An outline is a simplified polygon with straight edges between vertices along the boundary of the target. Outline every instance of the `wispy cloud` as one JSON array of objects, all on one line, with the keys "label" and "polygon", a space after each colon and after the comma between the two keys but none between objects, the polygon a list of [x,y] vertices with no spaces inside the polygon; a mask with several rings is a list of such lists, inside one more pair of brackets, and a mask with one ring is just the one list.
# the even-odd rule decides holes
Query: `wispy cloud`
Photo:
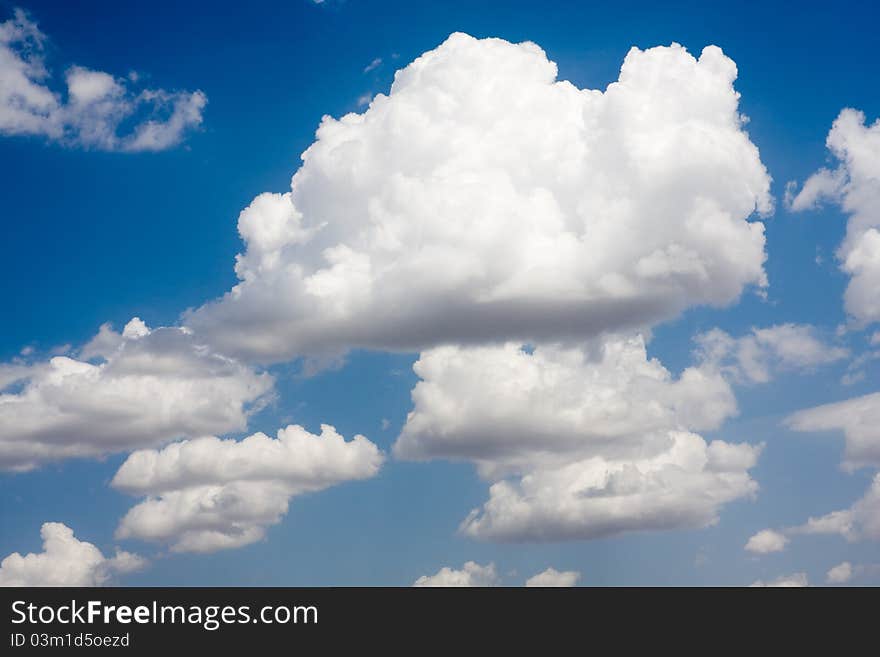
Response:
[{"label": "wispy cloud", "polygon": [[[12,18],[0,24],[0,135],[39,136],[71,146],[108,151],[133,152],[166,150],[180,143],[188,131],[200,125],[208,97],[201,91],[168,91],[164,89],[133,89],[140,76],[116,77],[108,73],[75,65],[68,66],[64,74],[65,94],[50,87],[51,76],[43,57],[47,37],[25,11],[16,8]],[[122,123],[133,124],[124,134],[119,134]]]}]

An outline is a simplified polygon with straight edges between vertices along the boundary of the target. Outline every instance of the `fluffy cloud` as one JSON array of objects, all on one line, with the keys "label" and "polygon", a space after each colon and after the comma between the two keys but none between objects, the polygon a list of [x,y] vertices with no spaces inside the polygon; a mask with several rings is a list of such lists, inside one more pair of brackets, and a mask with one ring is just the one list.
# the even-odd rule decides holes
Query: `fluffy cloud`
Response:
[{"label": "fluffy cloud", "polygon": [[492,562],[485,567],[471,561],[465,563],[461,570],[457,570],[446,567],[441,568],[436,574],[432,575],[419,577],[412,586],[416,587],[481,587],[498,586],[499,580],[495,566]]},{"label": "fluffy cloud", "polygon": [[[161,89],[131,90],[127,81],[103,72],[76,66],[69,67],[65,73],[66,101],[48,86],[49,73],[42,58],[46,37],[24,11],[16,9],[12,18],[0,24],[0,135],[39,135],[71,145],[110,151],[157,151],[169,148],[179,143],[187,132],[200,125],[207,98],[202,92],[171,92]],[[118,134],[123,123],[133,124],[124,135]]]},{"label": "fluffy cloud", "polygon": [[746,544],[744,549],[750,552],[758,554],[764,554],[783,551],[790,540],[781,532],[770,529],[766,529],[758,532],[750,538]]},{"label": "fluffy cloud", "polygon": [[843,584],[848,582],[852,579],[853,573],[853,568],[851,563],[845,561],[829,569],[826,575],[826,581],[830,584]]},{"label": "fluffy cloud", "polygon": [[776,371],[797,370],[807,370],[846,358],[849,353],[845,348],[832,346],[822,341],[814,327],[789,323],[765,328],[753,328],[749,334],[736,339],[720,329],[714,329],[697,337],[698,351],[703,361],[720,369],[737,381],[755,383],[767,383]]},{"label": "fluffy cloud", "polygon": [[582,539],[638,530],[704,526],[714,521],[721,504],[755,493],[758,485],[747,475],[761,448],[715,440],[709,444],[692,430],[713,429],[736,410],[733,394],[720,373],[689,367],[677,380],[655,360],[648,360],[641,337],[601,339],[585,347],[540,346],[530,351],[512,343],[497,347],[440,347],[423,353],[414,368],[421,379],[413,391],[414,407],[393,449],[399,457],[413,459],[441,458],[474,461],[481,475],[491,482],[489,500],[465,519],[461,531],[470,536],[503,541]]},{"label": "fluffy cloud", "polygon": [[[444,567],[433,575],[419,577],[412,586],[416,587],[491,587],[500,585],[500,580],[494,563],[483,566],[471,561],[465,563],[460,570]],[[576,571],[567,571],[561,572],[550,567],[525,581],[524,587],[574,587],[580,578],[580,573]]]},{"label": "fluffy cloud", "polygon": [[845,294],[845,309],[856,325],[863,326],[880,320],[880,119],[868,126],[863,112],[848,108],[843,109],[833,124],[826,141],[827,146],[839,163],[835,170],[822,169],[808,179],[800,191],[790,201],[791,209],[797,211],[812,208],[825,198],[838,203],[849,216],[846,236],[837,253],[842,269],[852,277]]},{"label": "fluffy cloud", "polygon": [[[880,421],[880,392],[863,397],[798,412],[787,419],[787,423],[791,428],[801,431],[818,431],[843,430],[846,438],[846,445],[843,466],[847,471],[866,466],[880,467],[880,432],[877,428]],[[819,534],[840,535],[849,541],[870,540],[880,540],[880,473],[875,475],[865,495],[848,508],[833,511],[820,516],[810,517],[805,523],[776,532],[768,529],[760,533],[754,538],[764,533],[789,536]]]},{"label": "fluffy cloud", "polygon": [[307,353],[339,353],[355,347],[414,350],[449,342],[468,343],[503,340],[559,340],[650,324],[698,304],[724,305],[735,301],[747,286],[765,286],[764,225],[747,220],[754,211],[770,212],[769,177],[739,115],[735,64],[713,45],[695,59],[680,45],[628,52],[617,81],[603,91],[583,89],[556,79],[557,68],[537,45],[456,34],[397,73],[389,95],[378,94],[364,113],[324,119],[286,194],[262,194],[239,216],[239,231],[248,248],[236,260],[239,282],[226,296],[185,315],[184,321],[223,352],[269,362]]},{"label": "fluffy cloud", "polygon": [[850,541],[854,541],[866,539],[875,540],[880,540],[880,474],[876,474],[868,490],[864,496],[847,509],[834,511],[819,517],[812,517],[804,524],[798,527],[792,528],[789,532],[799,534],[838,534]]},{"label": "fluffy cloud", "polygon": [[802,572],[785,576],[781,576],[773,580],[766,582],[759,580],[754,582],[749,586],[756,587],[777,587],[790,588],[805,587],[809,586],[807,575]]},{"label": "fluffy cloud", "polygon": [[794,430],[804,432],[831,431],[843,431],[845,439],[844,469],[851,470],[864,466],[880,467],[880,393],[872,393],[864,396],[800,411],[786,419],[786,424]]},{"label": "fluffy cloud", "polygon": [[440,347],[423,352],[413,368],[420,379],[412,393],[414,407],[393,450],[398,457],[410,459],[444,458],[475,460],[488,477],[500,466],[504,471],[527,467],[541,460],[553,465],[568,463],[574,458],[589,458],[602,455],[623,459],[666,451],[672,444],[667,432],[673,428],[714,429],[736,411],[736,400],[727,382],[718,375],[698,368],[688,368],[677,380],[655,359],[648,359],[642,336],[598,339],[582,347],[546,345],[525,349],[513,342],[497,347]]},{"label": "fluffy cloud", "polygon": [[856,580],[875,579],[880,573],[880,564],[853,564],[848,561],[844,561],[828,570],[826,574],[826,582],[830,584],[846,584]]},{"label": "fluffy cloud", "polygon": [[14,553],[6,557],[0,564],[0,586],[99,586],[107,584],[113,576],[142,569],[148,564],[142,557],[118,550],[113,558],[106,558],[94,544],[78,540],[71,529],[62,523],[49,522],[42,525],[43,553],[30,553],[24,556]]},{"label": "fluffy cloud", "polygon": [[166,443],[173,439],[246,429],[248,413],[259,407],[273,387],[272,378],[215,353],[198,343],[187,329],[176,328],[150,329],[136,317],[119,334],[107,325],[80,352],[78,358],[60,356],[30,364],[16,362],[0,365],[0,469],[26,470],[52,460],[73,457],[96,456]]},{"label": "fluffy cloud", "polygon": [[291,497],[323,489],[346,481],[370,478],[376,474],[383,460],[382,454],[373,443],[359,435],[347,442],[330,426],[322,426],[321,435],[311,434],[301,427],[292,425],[278,431],[277,440],[258,432],[238,442],[210,437],[171,444],[161,450],[136,451],[123,463],[111,483],[116,489],[147,498],[131,509],[121,521],[117,531],[118,539],[134,538],[171,543],[171,550],[181,552],[207,552],[238,547],[260,540],[269,526],[277,523],[286,512]]},{"label": "fluffy cloud", "polygon": [[[786,419],[786,425],[797,431],[843,431],[846,442],[842,467],[849,471],[862,467],[880,468],[880,392],[861,397],[797,412]],[[880,540],[880,474],[876,474],[865,495],[848,508],[833,511],[819,516],[811,517],[801,525],[780,530],[786,537],[809,534],[838,534],[849,541],[868,540]],[[772,534],[780,534],[771,530],[764,530]]]},{"label": "fluffy cloud", "polygon": [[551,567],[525,581],[525,587],[574,587],[580,578],[580,573],[576,571],[566,571],[560,572]]}]

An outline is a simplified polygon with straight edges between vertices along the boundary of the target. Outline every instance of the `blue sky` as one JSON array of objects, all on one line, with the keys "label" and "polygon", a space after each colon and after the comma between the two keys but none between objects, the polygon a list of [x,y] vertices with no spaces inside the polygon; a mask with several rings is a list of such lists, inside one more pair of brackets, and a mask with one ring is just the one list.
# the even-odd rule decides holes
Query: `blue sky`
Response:
[{"label": "blue sky", "polygon": [[[0,554],[41,552],[40,525],[59,521],[109,555],[116,545],[149,558],[149,567],[118,577],[130,585],[409,585],[419,577],[469,561],[495,564],[504,584],[516,584],[548,567],[580,572],[586,585],[740,585],[802,572],[819,585],[830,567],[845,561],[866,567],[859,583],[872,581],[869,566],[880,562],[876,541],[829,535],[793,535],[785,551],[757,555],[742,548],[761,529],[790,527],[854,503],[870,485],[874,470],[841,471],[844,443],[841,431],[794,432],[783,423],[795,411],[876,392],[880,366],[869,360],[862,379],[847,385],[840,381],[855,358],[868,351],[872,324],[835,335],[848,318],[843,299],[849,279],[834,256],[846,233],[847,212],[832,201],[808,212],[793,212],[783,200],[788,180],[801,184],[822,166],[836,167],[824,144],[832,123],[844,107],[861,109],[870,125],[880,114],[880,88],[876,83],[875,8],[808,2],[796,8],[772,2],[709,6],[705,3],[619,3],[602,6],[573,3],[252,2],[205,9],[178,3],[0,3],[0,23],[21,6],[48,39],[44,52],[52,89],[62,88],[62,73],[74,64],[120,78],[138,72],[130,88],[159,88],[181,94],[200,90],[207,98],[200,124],[188,127],[172,145],[153,150],[83,145],[81,136],[0,134],[5,276],[0,284],[5,316],[0,333],[0,362],[36,361],[87,343],[106,321],[119,330],[135,315],[152,327],[179,325],[181,313],[222,295],[235,284],[234,257],[245,249],[235,227],[238,215],[261,192],[285,192],[323,116],[365,111],[361,98],[388,92],[395,72],[454,33],[537,43],[558,66],[558,77],[580,88],[602,89],[615,80],[628,50],[680,43],[697,56],[706,45],[719,45],[738,67],[739,111],[750,118],[745,128],[771,178],[776,211],[766,219],[766,298],[746,290],[739,302],[717,309],[695,303],[671,319],[653,321],[648,351],[676,376],[693,363],[694,337],[716,327],[737,338],[756,328],[791,323],[809,327],[823,344],[847,350],[849,355],[814,366],[779,369],[768,383],[732,381],[740,412],[701,436],[765,446],[750,475],[760,488],[753,500],[742,496],[723,505],[713,526],[626,533],[586,540],[514,541],[476,540],[456,531],[468,512],[486,502],[487,485],[470,462],[410,462],[389,457],[376,475],[293,498],[287,514],[256,543],[210,553],[178,554],[149,541],[113,538],[118,522],[137,500],[108,486],[129,452],[52,461],[24,473],[0,473]],[[387,454],[403,428],[418,378],[411,368],[419,353],[370,351],[354,346],[344,365],[304,377],[296,359],[279,358],[267,366],[276,383],[272,402],[248,417],[247,428],[222,434],[235,438],[296,423],[315,433],[326,422],[347,437],[362,433]],[[116,126],[123,132],[142,119],[135,113]]]}]

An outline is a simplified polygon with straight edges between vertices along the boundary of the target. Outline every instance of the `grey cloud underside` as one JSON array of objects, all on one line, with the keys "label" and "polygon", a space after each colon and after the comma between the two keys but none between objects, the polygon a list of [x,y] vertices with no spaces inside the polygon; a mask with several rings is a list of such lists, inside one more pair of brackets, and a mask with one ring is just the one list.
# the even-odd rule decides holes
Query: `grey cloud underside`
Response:
[{"label": "grey cloud underside", "polygon": [[579,305],[575,303],[565,306],[546,299],[532,299],[509,302],[462,303],[456,296],[411,312],[402,305],[371,308],[371,314],[356,322],[325,323],[311,322],[308,316],[278,317],[260,315],[273,309],[270,304],[258,303],[252,308],[246,308],[233,300],[200,309],[200,316],[186,316],[184,321],[198,330],[204,320],[224,324],[224,333],[214,337],[220,347],[253,361],[274,360],[276,354],[290,348],[291,339],[281,337],[293,322],[298,326],[295,343],[298,352],[309,354],[334,353],[351,349],[369,349],[393,352],[417,352],[430,347],[446,344],[473,345],[511,341],[571,342],[584,340],[611,331],[642,328],[663,319],[670,319],[687,306],[684,300],[672,301],[659,295],[623,299],[592,300]]}]

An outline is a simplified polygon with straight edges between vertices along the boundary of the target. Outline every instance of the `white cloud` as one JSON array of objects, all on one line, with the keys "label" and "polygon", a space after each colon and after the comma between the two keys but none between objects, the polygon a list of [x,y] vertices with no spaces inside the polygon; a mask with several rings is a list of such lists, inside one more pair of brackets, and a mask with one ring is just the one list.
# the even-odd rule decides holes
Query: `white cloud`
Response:
[{"label": "white cloud", "polygon": [[737,381],[755,383],[767,383],[776,372],[790,370],[807,370],[846,358],[849,353],[847,349],[830,345],[822,341],[814,327],[788,323],[764,328],[752,328],[749,334],[736,338],[717,328],[697,336],[698,352],[704,362],[717,367]]},{"label": "white cloud", "polygon": [[845,449],[843,467],[848,470],[869,466],[880,467],[880,392],[838,402],[799,411],[786,418],[786,424],[792,429],[803,432],[832,431],[843,431],[845,439]]},{"label": "white cloud", "polygon": [[880,541],[880,474],[876,474],[866,493],[848,508],[837,510],[818,516],[811,517],[803,524],[778,530],[763,530],[751,538],[746,546],[749,551],[761,553],[782,551],[787,545],[791,537],[805,535],[838,535],[850,542],[865,540]]},{"label": "white cloud", "polygon": [[71,529],[62,523],[48,522],[42,525],[43,552],[24,555],[13,553],[0,562],[0,586],[32,587],[37,586],[100,586],[108,584],[114,576],[142,569],[148,564],[145,559],[128,552],[117,550],[114,557],[108,558],[93,544],[78,540]]},{"label": "white cloud", "polygon": [[851,360],[847,367],[847,370],[841,378],[841,385],[852,385],[865,379],[867,375],[867,367],[874,361],[880,359],[880,350],[865,351]]},{"label": "white cloud", "polygon": [[847,509],[834,511],[819,517],[810,517],[805,524],[788,530],[791,534],[838,534],[850,541],[856,541],[865,539],[880,540],[880,474],[876,474],[864,496]]},{"label": "white cloud", "polygon": [[347,442],[330,426],[322,426],[321,435],[311,434],[301,427],[292,425],[278,431],[277,440],[258,432],[238,442],[210,437],[171,444],[161,450],[138,451],[129,456],[113,479],[112,486],[133,495],[146,496],[145,500],[131,509],[118,525],[117,539],[135,538],[171,543],[171,550],[181,552],[206,552],[239,547],[262,539],[268,526],[278,523],[287,510],[290,498],[348,481],[370,478],[378,472],[384,456],[373,443],[359,435]]},{"label": "white cloud", "polygon": [[737,409],[730,387],[719,374],[689,367],[677,380],[655,360],[648,360],[642,338],[607,338],[583,348],[542,345],[529,352],[512,343],[498,347],[440,347],[423,353],[414,368],[421,379],[412,392],[414,407],[394,448],[396,456],[412,459],[442,458],[473,461],[482,476],[491,482],[489,500],[465,519],[461,531],[474,537],[506,541],[584,539],[637,530],[703,526],[712,523],[723,503],[754,494],[758,486],[748,475],[761,447],[715,441],[709,443],[691,430],[714,429]]},{"label": "white cloud", "polygon": [[240,281],[226,296],[184,316],[184,321],[223,352],[268,362],[310,353],[337,353],[358,347],[416,351],[447,342],[470,343],[501,340],[558,340],[647,325],[699,304],[725,305],[735,301],[747,286],[764,286],[764,225],[747,220],[754,211],[770,212],[769,177],[743,127],[733,83],[737,66],[716,47],[707,47],[697,60],[678,45],[629,52],[616,82],[603,91],[580,89],[556,78],[556,67],[537,46],[456,34],[397,73],[389,95],[378,94],[364,113],[324,119],[288,193],[259,196],[239,217],[239,230],[248,247],[235,264]]},{"label": "white cloud", "polygon": [[563,463],[599,455],[623,458],[662,452],[670,447],[669,429],[714,429],[736,412],[736,402],[730,386],[719,375],[697,368],[688,368],[677,380],[655,359],[649,359],[642,336],[604,338],[579,348],[547,344],[525,349],[513,342],[497,347],[440,347],[423,352],[413,368],[420,379],[412,393],[414,407],[393,450],[397,456],[410,459],[442,458],[475,460],[489,476],[499,465],[504,471],[526,467],[540,460]]},{"label": "white cloud", "polygon": [[103,325],[97,336],[82,348],[78,358],[59,356],[31,364],[16,362],[0,365],[0,469],[27,470],[46,462],[65,458],[96,456],[166,443],[173,439],[246,429],[248,415],[265,401],[273,386],[272,376],[256,372],[235,361],[219,355],[199,344],[187,329],[161,327],[151,331],[141,320],[134,318],[120,334]]},{"label": "white cloud", "polygon": [[560,572],[551,567],[544,571],[533,576],[526,581],[525,587],[574,587],[580,578],[580,573],[576,571],[566,571]]},{"label": "white cloud", "polygon": [[843,584],[848,582],[852,579],[853,573],[853,568],[851,563],[845,561],[829,569],[826,575],[826,581],[830,584]]},{"label": "white cloud", "polygon": [[854,109],[846,108],[840,112],[829,133],[825,144],[839,162],[836,170],[821,169],[806,181],[802,189],[790,202],[791,209],[797,211],[813,207],[825,198],[837,203],[849,216],[846,236],[837,253],[843,271],[850,275],[851,279],[845,294],[845,308],[857,327],[880,321],[880,119],[867,126],[865,114]]},{"label": "white cloud", "polygon": [[[0,24],[0,135],[38,135],[67,144],[100,150],[133,152],[165,150],[179,143],[187,132],[200,125],[207,98],[202,92],[171,92],[160,89],[132,90],[128,85],[133,79],[117,78],[105,72],[72,65],[65,73],[66,101],[48,85],[50,75],[43,58],[46,37],[24,11],[16,8],[12,18]],[[123,123],[134,123],[127,133],[119,134]]]},{"label": "white cloud", "polygon": [[853,564],[848,561],[844,561],[828,570],[826,574],[826,582],[830,584],[848,584],[856,580],[875,579],[880,573],[880,564]]},{"label": "white cloud", "polygon": [[816,208],[823,199],[839,200],[846,180],[844,170],[831,171],[823,167],[809,178],[799,192],[795,193],[797,189],[797,183],[793,181],[789,182],[786,189],[787,196],[786,200],[787,204],[792,211],[797,212]]},{"label": "white cloud", "polygon": [[143,91],[137,98],[138,102],[146,103],[159,108],[169,108],[170,110],[165,119],[148,119],[138,124],[133,130],[130,136],[118,142],[120,149],[129,152],[166,150],[181,142],[186,132],[202,124],[202,113],[207,103],[207,98],[200,90],[192,93],[182,92],[168,92],[160,89]]},{"label": "white cloud", "polygon": [[[494,563],[482,566],[472,561],[467,561],[459,571],[449,567],[442,567],[435,575],[421,576],[414,582],[413,587],[490,587],[499,586],[501,581]],[[524,587],[574,587],[580,578],[580,573],[576,571],[567,571],[561,572],[549,567],[544,571],[533,576],[525,582]]]},{"label": "white cloud", "polygon": [[[786,425],[797,431],[843,431],[845,439],[844,457],[842,467],[849,471],[864,467],[880,467],[880,393],[873,393],[865,396],[800,411],[786,419]],[[786,534],[837,534],[850,541],[869,540],[880,540],[880,474],[875,474],[872,482],[864,496],[848,508],[834,511],[817,517],[810,517],[805,524],[787,529]]]},{"label": "white cloud", "polygon": [[770,529],[766,529],[758,532],[750,538],[746,544],[744,549],[750,552],[758,554],[764,554],[784,551],[789,541],[789,539],[781,532]]},{"label": "white cloud", "polygon": [[423,576],[419,577],[412,586],[417,587],[485,587],[496,586],[500,583],[495,566],[492,562],[486,566],[482,566],[472,561],[467,561],[461,570],[457,570],[447,567],[443,567],[435,575]]},{"label": "white cloud", "polygon": [[372,60],[363,70],[364,74],[370,72],[378,68],[383,62],[382,58],[377,57]]},{"label": "white cloud", "polygon": [[773,580],[766,582],[759,580],[754,582],[749,586],[756,587],[781,587],[788,588],[805,587],[809,586],[808,578],[805,573],[801,572],[785,576],[781,576]]}]

